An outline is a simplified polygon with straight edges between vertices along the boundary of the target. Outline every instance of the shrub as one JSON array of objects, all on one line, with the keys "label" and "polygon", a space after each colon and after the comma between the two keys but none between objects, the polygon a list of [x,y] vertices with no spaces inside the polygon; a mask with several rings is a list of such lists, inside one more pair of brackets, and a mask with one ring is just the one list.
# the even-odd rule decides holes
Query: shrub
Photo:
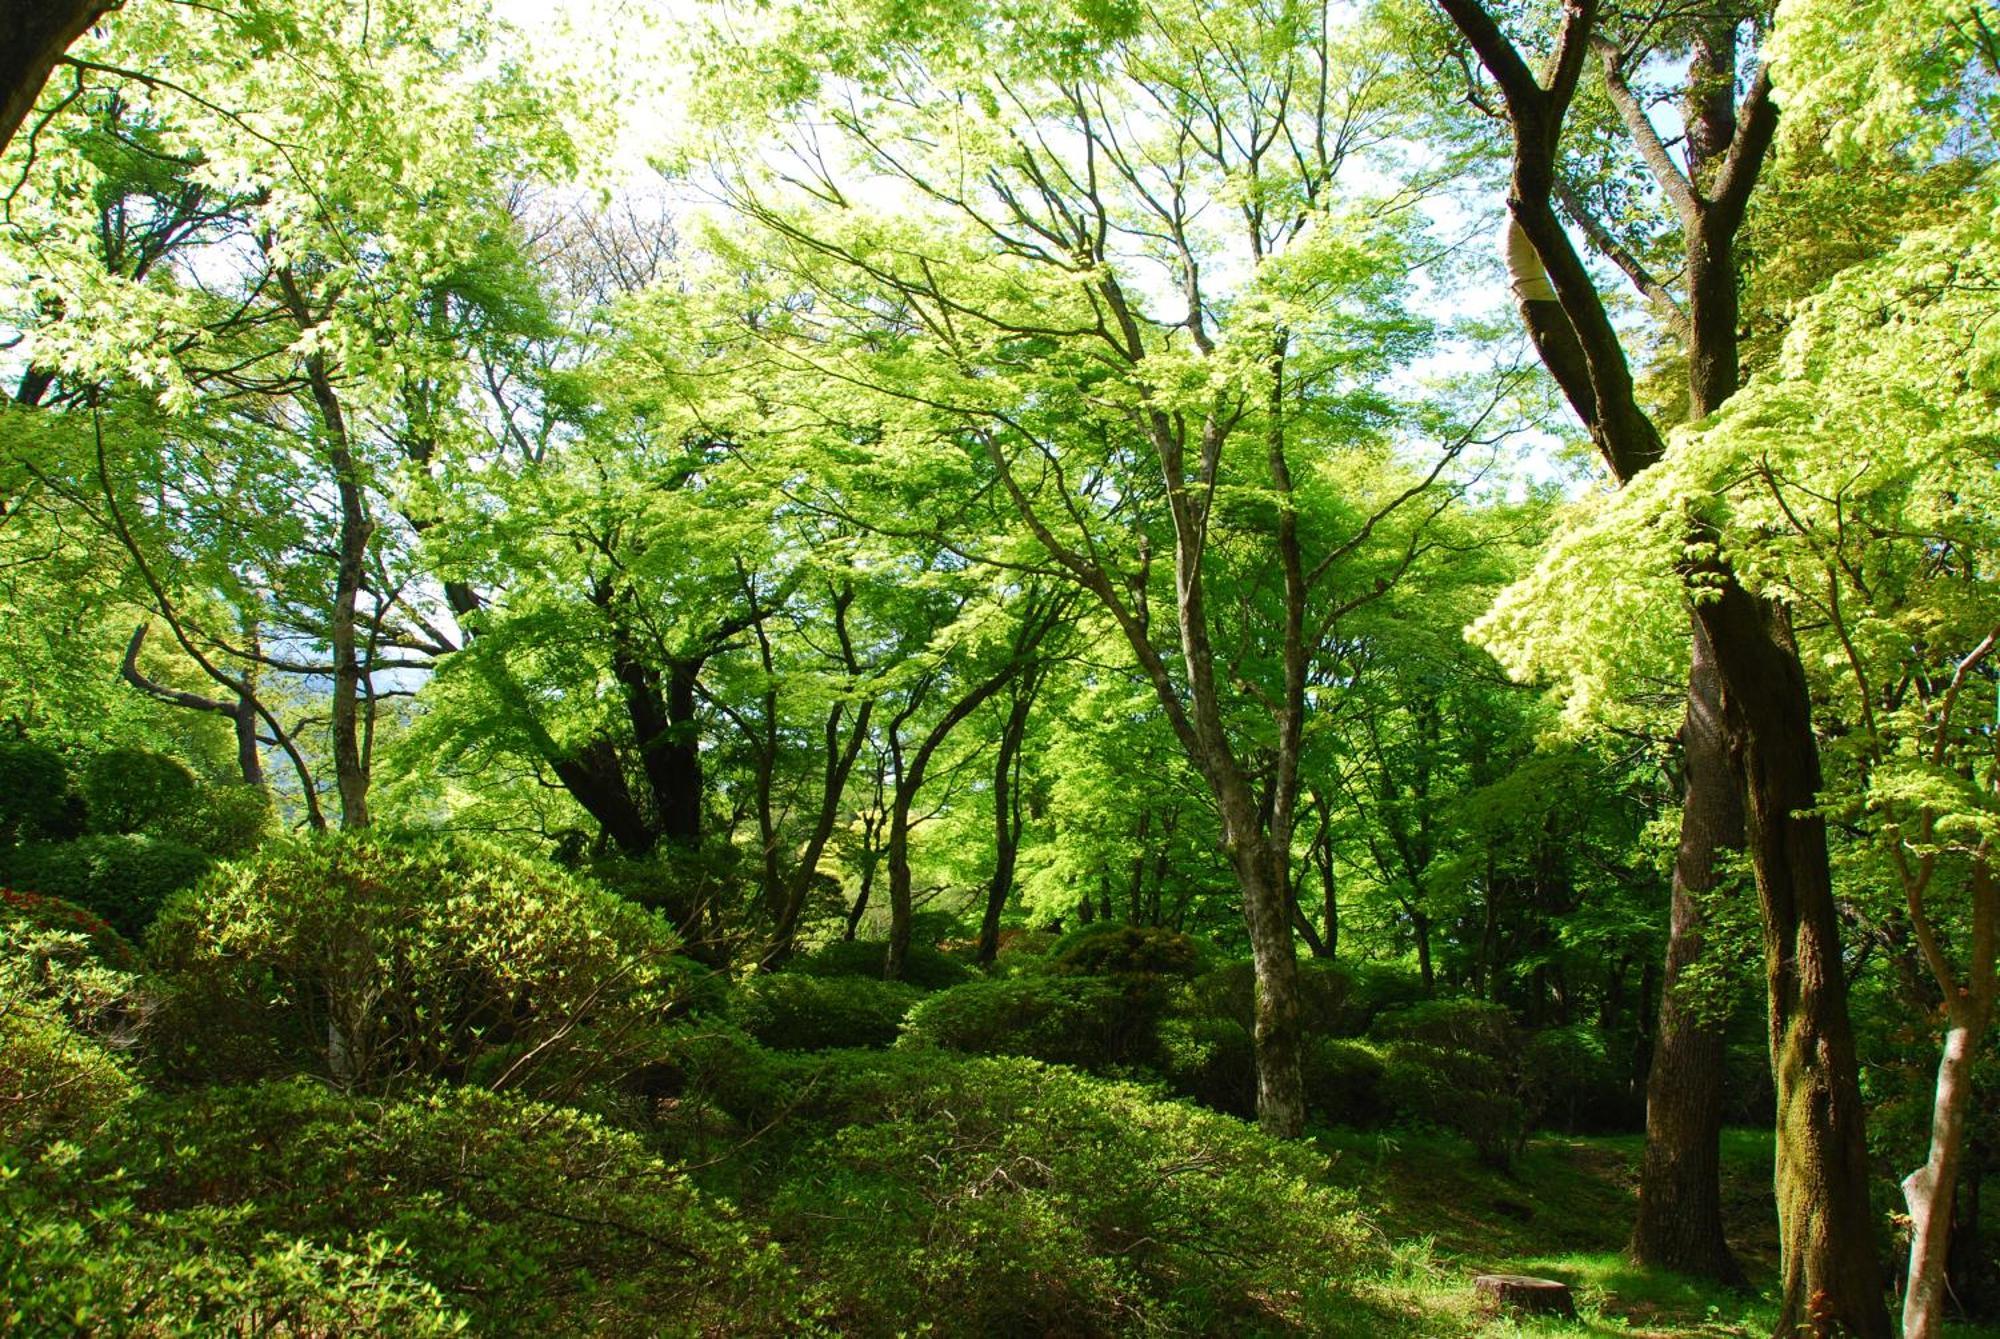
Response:
[{"label": "shrub", "polygon": [[27,740],[0,740],[0,848],[21,841],[71,835],[72,819],[69,775],[60,755],[53,750]]},{"label": "shrub", "polygon": [[85,764],[78,782],[92,832],[112,834],[132,834],[148,830],[154,823],[192,808],[200,785],[191,771],[179,761],[161,754],[135,748],[114,748],[95,754]]},{"label": "shrub", "polygon": [[1242,1122],[1158,1098],[1146,1088],[1022,1061],[963,1060],[930,1052],[845,1052],[827,1063],[794,1121],[819,1123],[820,1132],[797,1143],[771,1207],[774,1229],[798,1240],[807,1271],[826,1280],[839,1308],[829,1319],[841,1332],[889,1334],[921,1315],[943,1334],[1327,1333],[1354,1304],[1341,1295],[1341,1281],[1373,1261],[1364,1230],[1346,1196],[1323,1185],[1324,1162],[1306,1146],[1271,1140]]},{"label": "shrub", "polygon": [[6,860],[7,881],[13,885],[74,903],[97,915],[128,940],[142,937],[166,901],[175,893],[194,885],[214,863],[205,852],[176,841],[143,835],[93,835],[62,843],[31,843],[15,849]]},{"label": "shrub", "polygon": [[1367,1129],[1382,1123],[1389,1113],[1382,1093],[1386,1067],[1380,1054],[1364,1042],[1330,1037],[1308,1037],[1302,1047],[1301,1065],[1308,1112],[1315,1118],[1328,1124]]},{"label": "shrub", "polygon": [[1167,1017],[1158,1028],[1159,1069],[1172,1091],[1218,1111],[1247,1118],[1255,1115],[1256,1077],[1253,1040],[1248,1029],[1229,1017]]},{"label": "shrub", "polygon": [[811,1051],[850,1046],[881,1047],[895,1042],[905,1014],[924,992],[905,983],[858,977],[821,977],[783,972],[756,978],[739,989],[735,1012],[744,1030],[762,1044],[782,1050]]},{"label": "shrub", "polygon": [[[793,960],[786,970],[814,976],[854,976],[883,977],[888,947],[885,940],[844,940],[831,943]],[[927,944],[912,942],[905,957],[904,982],[924,990],[941,990],[972,980],[975,974],[969,965]]]},{"label": "shrub", "polygon": [[0,1234],[0,1332],[23,1335],[109,1335],[280,1334],[304,1337],[363,1336],[422,1339],[462,1333],[462,1320],[427,1284],[409,1275],[401,1247],[371,1239],[350,1252],[300,1241],[246,1239],[233,1229],[242,1216],[199,1210],[174,1214],[139,1213],[116,1203],[81,1206],[71,1199],[30,1198],[20,1186],[0,1193],[0,1213],[12,1230]]},{"label": "shrub", "polygon": [[1096,978],[1028,976],[971,982],[932,995],[911,1008],[904,1025],[903,1044],[918,1047],[929,1046],[970,1053],[1012,1055],[1092,1067],[1147,1059],[1153,1050],[1155,1017],[1145,1002],[1115,983]]},{"label": "shrub", "polygon": [[260,787],[236,783],[202,786],[189,804],[157,817],[146,826],[148,833],[184,843],[222,859],[238,858],[249,854],[271,835],[273,812],[269,794]]},{"label": "shrub", "polygon": [[0,1148],[34,1150],[52,1140],[82,1138],[114,1116],[138,1091],[122,1055],[132,1033],[134,976],[106,965],[90,940],[79,934],[46,927],[23,918],[0,918]]},{"label": "shrub", "polygon": [[1064,936],[1049,948],[1047,957],[1050,970],[1063,975],[1166,975],[1189,976],[1199,971],[1206,956],[1201,945],[1191,937],[1171,929],[1106,923],[1083,928]]},{"label": "shrub", "polygon": [[1470,1140],[1483,1163],[1505,1168],[1519,1149],[1527,1133],[1528,1114],[1519,1073],[1519,1041],[1509,1014],[1502,1006],[1475,1000],[1437,1000],[1389,1012],[1376,1019],[1373,1034],[1389,1043],[1383,1051],[1382,1098],[1397,1116],[1457,1132]]},{"label": "shrub", "polygon": [[139,971],[140,960],[136,950],[103,919],[82,907],[55,897],[0,887],[0,928],[12,924],[79,935],[87,941],[98,960],[107,966],[130,972]]},{"label": "shrub", "polygon": [[270,844],[254,860],[228,867],[166,908],[149,941],[165,987],[166,1035],[180,1043],[172,1058],[181,1073],[238,1075],[313,1069],[345,1087],[379,1092],[413,1080],[442,1077],[572,1096],[593,1080],[622,1073],[646,1054],[684,976],[661,919],[556,869],[465,840],[347,837]]},{"label": "shrub", "polygon": [[786,1328],[785,1308],[798,1291],[771,1248],[759,1243],[727,1207],[712,1201],[631,1135],[564,1108],[468,1088],[428,1090],[388,1103],[347,1098],[306,1079],[211,1091],[150,1107],[124,1144],[106,1152],[142,1187],[147,1208],[176,1214],[214,1205],[241,1215],[230,1236],[249,1243],[266,1233],[304,1238],[356,1253],[379,1241],[402,1242],[410,1271],[469,1309],[475,1333],[770,1333]]},{"label": "shrub", "polygon": [[[1352,1036],[1365,1029],[1366,1015],[1357,1002],[1353,974],[1341,964],[1316,958],[1299,962],[1298,991],[1301,1029],[1308,1035]],[[1255,977],[1253,964],[1246,959],[1226,963],[1191,980],[1177,993],[1173,1011],[1185,1016],[1228,1019],[1247,1031],[1254,1026]]]}]

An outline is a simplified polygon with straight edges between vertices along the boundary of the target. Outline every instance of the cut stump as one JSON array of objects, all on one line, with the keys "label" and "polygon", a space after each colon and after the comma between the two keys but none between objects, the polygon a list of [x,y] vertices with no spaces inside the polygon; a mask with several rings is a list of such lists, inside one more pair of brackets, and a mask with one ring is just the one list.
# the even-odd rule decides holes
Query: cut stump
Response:
[{"label": "cut stump", "polygon": [[1574,1318],[1576,1313],[1570,1287],[1561,1282],[1518,1275],[1482,1275],[1473,1280],[1473,1291],[1496,1310]]}]

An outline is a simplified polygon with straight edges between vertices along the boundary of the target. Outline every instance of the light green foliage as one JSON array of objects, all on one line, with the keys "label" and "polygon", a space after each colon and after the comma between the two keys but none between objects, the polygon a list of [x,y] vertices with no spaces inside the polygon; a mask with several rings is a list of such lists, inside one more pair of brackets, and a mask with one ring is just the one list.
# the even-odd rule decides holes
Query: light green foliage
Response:
[{"label": "light green foliage", "polygon": [[225,868],[166,908],[149,941],[167,997],[164,1046],[174,1064],[194,1073],[282,1073],[303,1065],[349,1089],[379,1093],[432,1077],[466,1078],[492,1087],[575,1094],[590,1083],[619,1076],[648,1054],[653,1031],[681,993],[674,938],[658,917],[561,871],[464,839],[368,837],[273,843],[252,860]]},{"label": "light green foliage", "polygon": [[[10,1158],[36,1151],[52,1141],[87,1138],[135,1096],[136,1084],[125,1055],[142,1008],[132,974],[106,962],[97,945],[81,933],[48,927],[45,917],[24,915],[10,905],[0,909],[0,1153]],[[0,1163],[0,1186],[4,1186],[5,1165]]]},{"label": "light green foliage", "polygon": [[[786,971],[818,976],[854,976],[881,977],[888,948],[883,941],[853,940],[832,942],[792,962]],[[972,970],[965,962],[929,945],[913,943],[906,960],[903,982],[923,990],[941,990],[973,980]]]}]

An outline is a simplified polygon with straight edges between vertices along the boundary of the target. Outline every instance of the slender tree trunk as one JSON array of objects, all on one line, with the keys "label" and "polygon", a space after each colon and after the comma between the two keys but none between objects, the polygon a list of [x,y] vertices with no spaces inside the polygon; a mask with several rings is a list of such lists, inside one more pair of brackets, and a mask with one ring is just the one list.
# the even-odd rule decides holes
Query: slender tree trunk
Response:
[{"label": "slender tree trunk", "polygon": [[1931,1139],[1926,1163],[1904,1179],[1901,1186],[1912,1221],[1908,1282],[1903,1305],[1903,1339],[1935,1339],[1942,1333],[1954,1190],[1963,1158],[1966,1119],[1973,1097],[1972,1074],[1983,1024],[1970,1009],[1953,1007],[1947,1027],[1934,1096]]},{"label": "slender tree trunk", "polygon": [[1717,855],[1742,846],[1744,825],[1740,781],[1731,759],[1721,716],[1720,691],[1711,650],[1695,626],[1687,711],[1681,733],[1685,801],[1671,895],[1671,925],[1654,1046],[1646,1090],[1646,1144],[1641,1166],[1638,1211],[1630,1247],[1634,1262],[1737,1285],[1745,1281],[1723,1229],[1719,1177],[1726,1044],[1722,1018],[1704,1012],[1688,995],[1688,978],[1703,954],[1700,896],[1714,887]]},{"label": "slender tree trunk", "polygon": [[977,944],[976,961],[990,965],[997,956],[1001,917],[1012,892],[1020,832],[1018,791],[1015,784],[1020,752],[1034,698],[1034,683],[1025,680],[1015,695],[1002,730],[994,772],[993,799],[995,818],[995,869],[989,888]]},{"label": "slender tree trunk", "polygon": [[358,652],[358,603],[365,585],[367,549],[373,528],[367,516],[363,491],[344,416],[323,363],[317,353],[307,358],[309,381],[323,419],[340,508],[337,573],[329,639],[332,655],[331,732],[336,784],[342,807],[341,827],[349,830],[369,827],[368,794],[370,779],[361,737],[363,673]]}]

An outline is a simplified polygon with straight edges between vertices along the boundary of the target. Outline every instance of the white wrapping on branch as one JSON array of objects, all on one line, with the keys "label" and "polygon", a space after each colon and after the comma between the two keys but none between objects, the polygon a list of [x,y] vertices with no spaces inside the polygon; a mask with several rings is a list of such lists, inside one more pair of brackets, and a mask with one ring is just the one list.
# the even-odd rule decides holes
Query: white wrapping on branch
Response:
[{"label": "white wrapping on branch", "polygon": [[1557,296],[1546,270],[1525,231],[1510,213],[1507,218],[1502,237],[1502,249],[1508,272],[1510,285],[1517,299],[1533,301],[1557,301]]}]

